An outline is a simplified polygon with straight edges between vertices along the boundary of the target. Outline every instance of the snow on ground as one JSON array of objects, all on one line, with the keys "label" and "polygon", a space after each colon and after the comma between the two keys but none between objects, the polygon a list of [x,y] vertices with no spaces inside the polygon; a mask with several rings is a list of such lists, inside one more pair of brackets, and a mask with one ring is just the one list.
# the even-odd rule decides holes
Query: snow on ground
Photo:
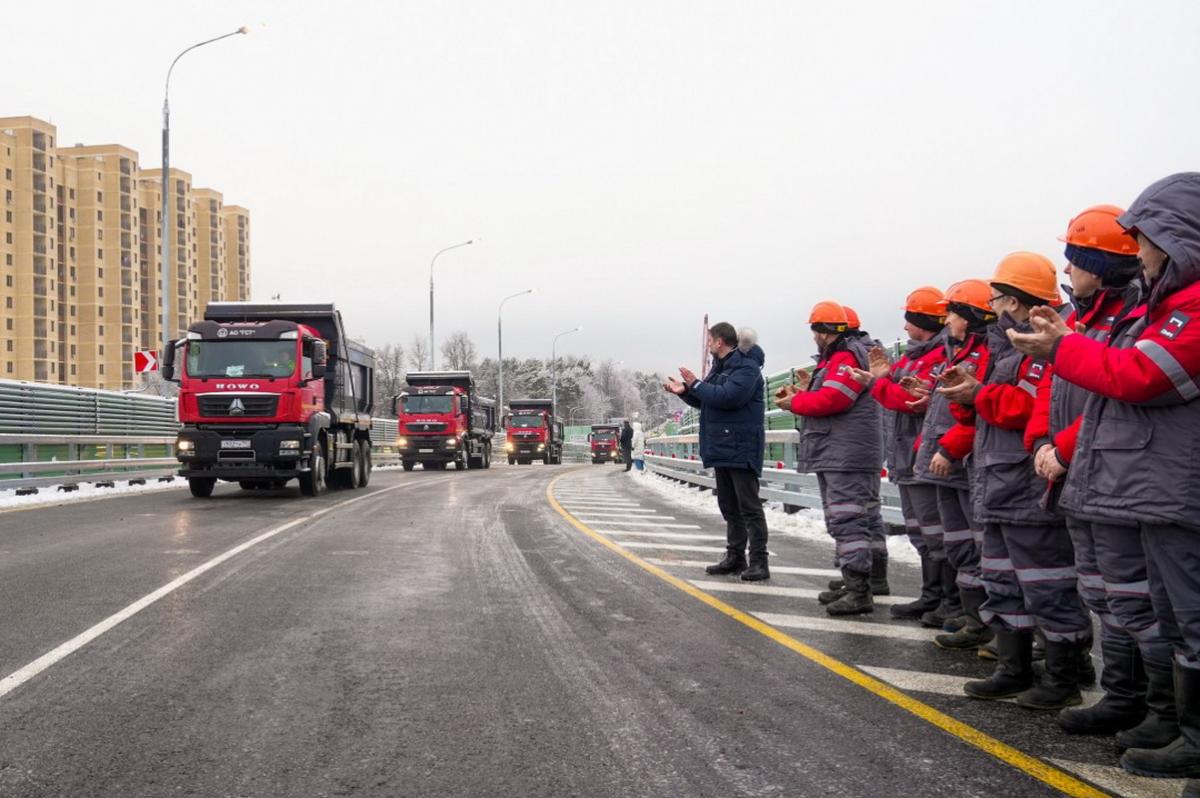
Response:
[{"label": "snow on ground", "polygon": [[78,490],[71,492],[59,492],[56,485],[41,486],[37,495],[17,496],[14,489],[0,490],[0,511],[38,505],[58,505],[126,495],[182,489],[187,487],[187,481],[178,477],[171,482],[158,483],[154,477],[148,477],[146,485],[130,485],[122,480],[115,480],[115,488],[98,488],[90,483],[80,482]]},{"label": "snow on ground", "polygon": [[[710,491],[702,490],[647,471],[629,471],[625,476],[633,480],[635,485],[650,491],[671,504],[699,513],[720,517],[720,513],[715,495]],[[780,502],[768,501],[765,506],[769,535],[780,534],[813,542],[828,548],[832,560],[834,547],[832,538],[828,535],[821,511],[804,508],[793,514],[785,513]],[[915,550],[905,535],[888,535],[889,558],[894,561],[919,564],[920,560]]]}]

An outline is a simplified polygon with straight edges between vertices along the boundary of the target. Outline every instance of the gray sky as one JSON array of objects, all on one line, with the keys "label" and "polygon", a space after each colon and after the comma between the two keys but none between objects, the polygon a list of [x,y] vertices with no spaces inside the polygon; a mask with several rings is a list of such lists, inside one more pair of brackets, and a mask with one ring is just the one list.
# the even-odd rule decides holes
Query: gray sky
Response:
[{"label": "gray sky", "polygon": [[813,346],[804,319],[814,301],[829,298],[856,306],[869,330],[888,340],[899,334],[902,296],[919,284],[987,276],[1005,252],[1029,248],[1063,261],[1058,236],[1071,215],[1096,202],[1127,205],[1146,184],[1170,172],[1197,169],[1200,4],[1193,2],[696,2],[360,2],[131,2],[8,5],[0,61],[0,115],[32,114],[57,123],[62,144],[120,142],[138,150],[144,167],[158,166],[162,79],[172,57],[189,44],[249,23],[254,32],[194,52],[181,61],[172,82],[172,162],[253,212],[254,298],[334,299],[353,334],[377,345],[427,330],[428,259],[440,248],[474,236],[483,243],[446,254],[438,263],[438,332],[466,329],[485,353],[495,354],[497,301],[507,294],[534,285],[539,293],[509,302],[505,311],[506,354],[548,357],[552,335],[581,323],[586,330],[560,341],[560,349],[664,371],[698,361],[701,316],[757,326],[771,372],[807,362]]}]

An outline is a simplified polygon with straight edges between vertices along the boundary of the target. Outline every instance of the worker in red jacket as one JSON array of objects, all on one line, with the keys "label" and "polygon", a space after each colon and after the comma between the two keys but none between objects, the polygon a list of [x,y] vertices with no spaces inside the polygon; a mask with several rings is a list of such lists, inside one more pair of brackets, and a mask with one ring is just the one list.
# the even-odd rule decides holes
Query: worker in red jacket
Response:
[{"label": "worker in red jacket", "polygon": [[798,384],[782,387],[775,396],[777,406],[804,418],[798,451],[798,471],[817,474],[827,529],[836,542],[836,562],[842,573],[844,588],[822,595],[828,614],[837,616],[872,612],[874,604],[870,587],[872,515],[878,512],[880,500],[880,473],[883,458],[880,407],[854,377],[854,369],[865,369],[869,362],[869,348],[859,336],[850,336],[844,307],[833,301],[818,302],[808,318],[819,353],[813,373],[797,372]]},{"label": "worker in red jacket", "polygon": [[[931,393],[933,385],[921,385],[914,390],[928,402],[914,466],[916,479],[935,486],[944,553],[940,577],[943,600],[939,606],[921,616],[921,624],[948,632],[934,639],[941,648],[971,649],[989,641],[993,634],[979,617],[978,609],[985,598],[979,566],[983,529],[973,521],[969,490],[969,470],[966,459],[972,448],[975,432],[974,410],[971,406],[952,403],[943,393]],[[934,366],[930,376],[936,379],[949,367],[973,374],[982,374],[988,365],[987,332],[997,319],[989,306],[991,289],[983,280],[967,279],[950,286],[941,304],[946,314],[946,360]]]},{"label": "worker in red jacket", "polygon": [[909,390],[916,385],[932,386],[934,369],[946,361],[946,343],[944,293],[936,287],[922,286],[909,293],[904,307],[905,331],[909,337],[902,356],[892,365],[881,347],[873,347],[869,353],[869,370],[856,370],[854,376],[861,383],[868,385],[872,396],[884,409],[885,448],[888,478],[898,486],[905,525],[910,541],[920,556],[922,579],[921,595],[913,602],[891,606],[892,617],[915,620],[938,607],[942,601],[941,574],[945,554],[935,485],[918,480],[914,470],[917,449],[929,397],[917,398]]},{"label": "worker in red jacket", "polygon": [[[981,568],[986,598],[979,615],[996,632],[997,667],[989,679],[966,682],[963,690],[971,697],[988,700],[1015,697],[1018,704],[1029,709],[1060,709],[1082,702],[1079,685],[1082,652],[1091,647],[1091,622],[1079,596],[1071,541],[1062,517],[1043,503],[1047,483],[1035,475],[1033,458],[1024,446],[1024,433],[1032,415],[1038,385],[1045,376],[1046,362],[1015,350],[1006,331],[1031,329],[1028,320],[1032,308],[1060,304],[1055,267],[1044,255],[1017,251],[1001,260],[990,283],[993,290],[991,305],[1000,320],[989,332],[989,361],[983,380],[954,368],[942,374],[940,391],[954,402],[973,405],[977,419],[971,485],[973,517],[984,526]],[[1045,635],[1045,673],[1036,681],[1032,666],[1034,628]]]},{"label": "worker in red jacket", "polygon": [[[1147,562],[1137,524],[1112,518],[1086,517],[1065,513],[1073,544],[1080,592],[1086,604],[1100,619],[1103,699],[1091,707],[1062,710],[1057,720],[1069,734],[1116,734],[1118,748],[1159,748],[1177,737],[1170,645],[1160,632],[1151,603],[1147,579]],[[1090,207],[1071,220],[1064,238],[1072,309],[1066,319],[1067,326],[1097,341],[1107,343],[1115,322],[1142,302],[1142,291],[1130,282],[1142,271],[1136,255],[1138,243],[1116,221],[1124,209],[1109,205]],[[1054,375],[1050,364],[1035,401],[1034,412],[1025,434],[1026,448],[1035,454],[1035,470],[1059,490],[1072,462],[1086,402],[1093,394]]]},{"label": "worker in red jacket", "polygon": [[[1200,429],[1200,253],[1200,172],[1171,175],[1149,186],[1117,222],[1137,238],[1144,276],[1150,287],[1147,303],[1117,321],[1108,345],[1071,330],[1059,317],[1039,311],[1032,316],[1034,331],[1012,336],[1014,345],[1034,357],[1051,359],[1058,377],[1097,395],[1087,402],[1077,443],[1059,505],[1075,516],[1114,519],[1138,525],[1148,562],[1148,584],[1159,627],[1173,649],[1175,698],[1180,736],[1158,749],[1131,748],[1122,755],[1121,766],[1134,773],[1160,777],[1200,777],[1200,457],[1197,446]],[[1190,782],[1184,794],[1200,794],[1200,783]]]}]

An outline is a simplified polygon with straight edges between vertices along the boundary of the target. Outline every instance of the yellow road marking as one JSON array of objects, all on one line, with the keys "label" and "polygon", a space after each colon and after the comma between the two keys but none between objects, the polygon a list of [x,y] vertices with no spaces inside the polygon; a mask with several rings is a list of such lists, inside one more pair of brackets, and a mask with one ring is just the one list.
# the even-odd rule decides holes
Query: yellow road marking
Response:
[{"label": "yellow road marking", "polygon": [[609,549],[676,588],[814,663],[882,698],[929,723],[1059,791],[1077,798],[1105,798],[1109,794],[1037,758],[1022,752],[969,725],[962,722],[831,656],[790,636],[637,556],[579,521],[559,504],[553,493],[555,484],[567,474],[563,474],[551,481],[546,488],[546,497],[553,508],[577,529]]}]

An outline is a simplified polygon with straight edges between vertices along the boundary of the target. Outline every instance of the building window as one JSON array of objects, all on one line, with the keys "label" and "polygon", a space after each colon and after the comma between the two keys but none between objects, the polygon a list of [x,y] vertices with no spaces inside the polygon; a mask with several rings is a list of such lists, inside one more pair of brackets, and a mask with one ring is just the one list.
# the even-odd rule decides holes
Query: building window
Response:
[{"label": "building window", "polygon": [[104,345],[99,343],[98,348],[98,353],[101,357],[105,354],[104,349]]},{"label": "building window", "polygon": [[11,266],[13,265],[13,255],[11,254],[6,254],[6,265]]},{"label": "building window", "polygon": [[7,362],[7,373],[11,374],[14,370],[13,367],[13,363],[14,362],[11,361]]},{"label": "building window", "polygon": [[12,275],[7,275],[5,278],[6,287],[13,287],[13,279]]},{"label": "building window", "polygon": [[13,178],[13,174],[11,168],[5,168],[5,179],[11,181]]},{"label": "building window", "polygon": [[10,331],[13,330],[13,319],[9,318],[7,319],[6,320],[6,329]]},{"label": "building window", "polygon": [[103,211],[101,210],[97,210],[97,220],[99,221],[103,221]]},{"label": "building window", "polygon": [[68,195],[70,199],[75,199],[75,189],[71,188],[68,191]]},{"label": "building window", "polygon": [[14,343],[11,339],[6,342],[6,351],[10,352],[14,351]]},{"label": "building window", "polygon": [[77,372],[76,371],[76,365],[72,363],[71,367],[70,372],[72,376],[75,376]]},{"label": "building window", "polygon": [[103,375],[105,372],[105,368],[103,364],[100,364],[98,367],[99,374]]},{"label": "building window", "polygon": [[97,253],[97,258],[99,259],[103,259],[103,250],[98,248]]},{"label": "building window", "polygon": [[12,297],[6,297],[5,301],[5,305],[6,309],[13,309],[14,306]]}]

